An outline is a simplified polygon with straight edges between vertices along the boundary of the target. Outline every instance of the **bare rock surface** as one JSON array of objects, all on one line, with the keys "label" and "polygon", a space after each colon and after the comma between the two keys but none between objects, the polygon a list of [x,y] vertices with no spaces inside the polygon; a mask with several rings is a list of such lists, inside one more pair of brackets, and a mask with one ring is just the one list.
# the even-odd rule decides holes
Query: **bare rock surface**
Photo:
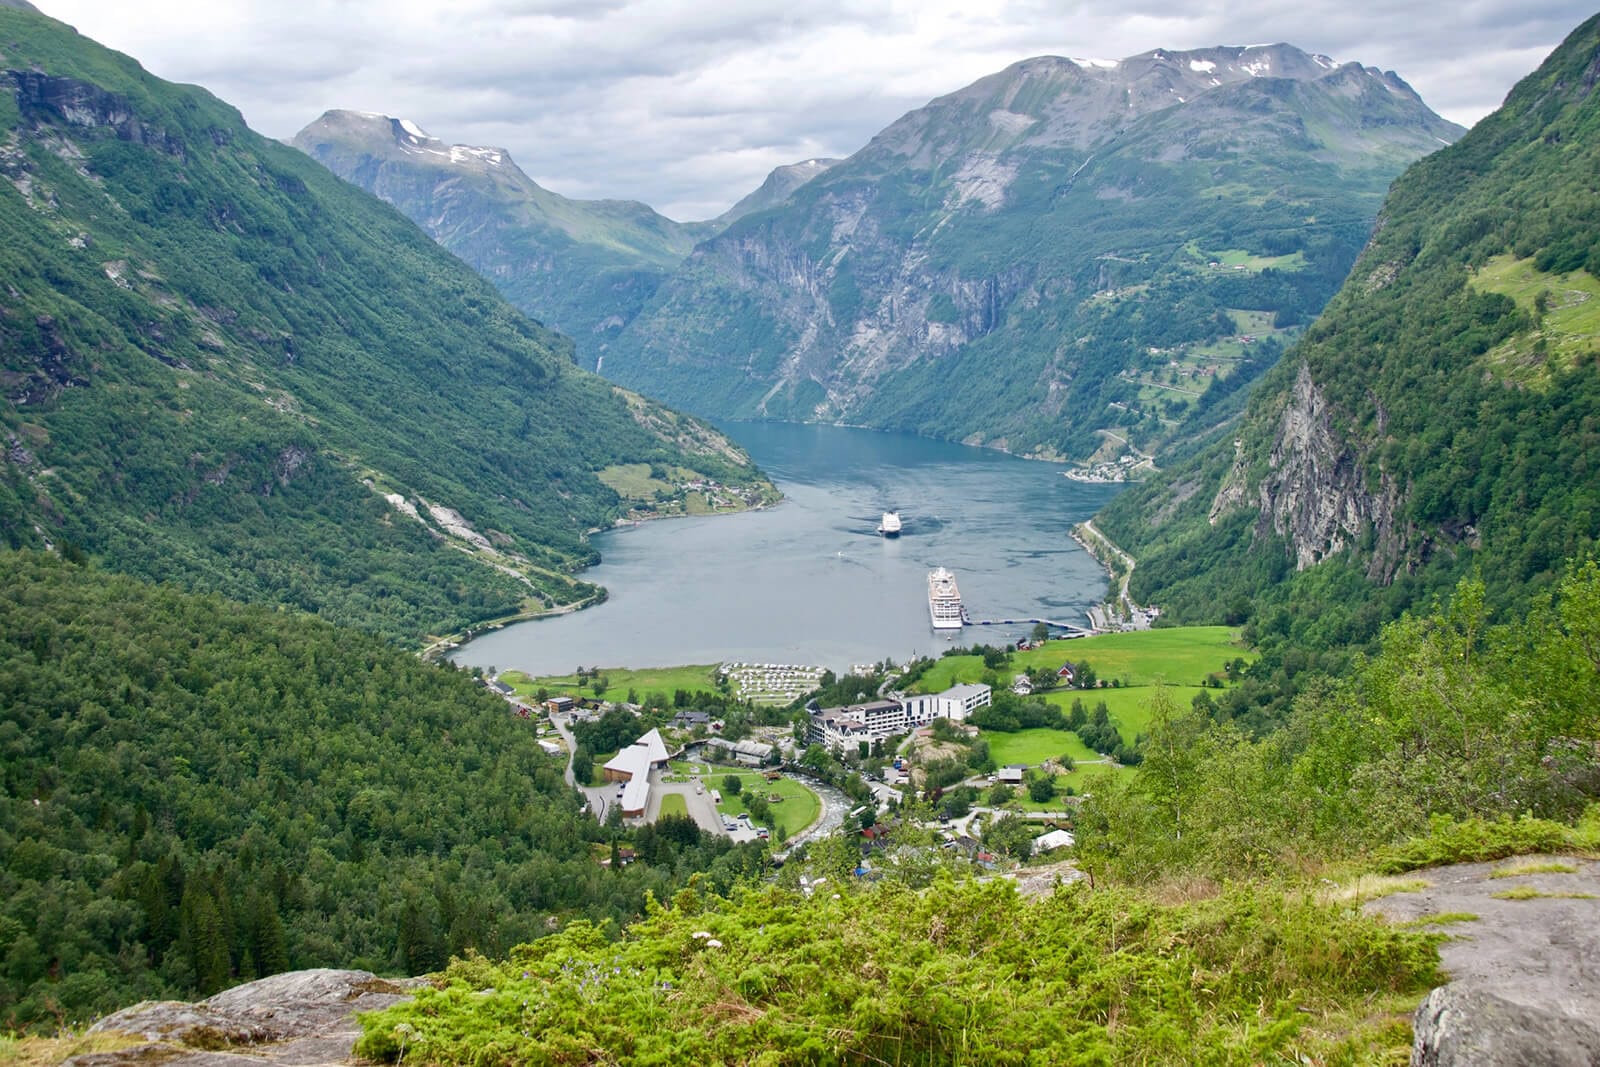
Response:
[{"label": "bare rock surface", "polygon": [[[1600,862],[1572,857],[1532,856],[1488,863],[1461,864],[1416,872],[1427,888],[1387,896],[1366,904],[1366,911],[1449,935],[1440,948],[1441,961],[1453,982],[1432,992],[1416,1013],[1412,1063],[1425,1066],[1514,1064],[1600,1067]],[[1555,862],[1575,870],[1494,874]],[[1454,914],[1477,918],[1429,925],[1429,918]],[[1521,900],[1495,897],[1507,892],[1526,894]]]},{"label": "bare rock surface", "polygon": [[130,1064],[161,1064],[176,1067],[237,1067],[241,1064],[264,1062],[292,1067],[346,1063],[360,1031],[355,1013],[382,1009],[407,998],[417,980],[388,981],[365,971],[316,969],[281,974],[230,989],[195,1004],[171,1001],[146,1001],[97,1021],[91,1031],[113,1031],[142,1037],[147,1043],[120,1051],[80,1056],[66,1062],[73,1067],[112,1067]]}]

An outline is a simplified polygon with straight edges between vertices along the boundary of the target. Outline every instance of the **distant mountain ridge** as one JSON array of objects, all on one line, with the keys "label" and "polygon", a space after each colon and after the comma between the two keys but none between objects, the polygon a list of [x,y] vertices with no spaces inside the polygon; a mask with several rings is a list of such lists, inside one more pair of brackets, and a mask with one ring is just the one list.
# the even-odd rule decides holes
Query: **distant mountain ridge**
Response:
[{"label": "distant mountain ridge", "polygon": [[408,120],[365,112],[329,111],[296,135],[292,143],[340,176],[392,204],[490,280],[512,302],[547,325],[571,335],[587,353],[629,321],[662,278],[692,250],[696,231],[633,201],[577,201],[548,191],[529,178],[503,149],[444,144]]},{"label": "distant mountain ridge", "polygon": [[288,604],[407,641],[495,617],[598,595],[571,575],[596,557],[584,534],[619,517],[630,505],[600,477],[609,468],[641,463],[763,491],[748,457],[715,432],[575,368],[569,342],[519,315],[479,277],[396,212],[293,150],[252,133],[237,112],[199,88],[168,85],[53,19],[0,9],[0,278],[0,536],[5,544],[90,552],[113,568],[249,600]]},{"label": "distant mountain ridge", "polygon": [[595,367],[611,341],[637,313],[663,279],[681,263],[697,241],[719,232],[730,220],[778,203],[802,183],[824,171],[831,161],[815,160],[776,169],[760,187],[715,221],[678,223],[633,200],[573,200],[539,186],[500,148],[445,144],[405,118],[333,109],[297,133],[292,143],[346,180],[392,204],[493,283],[516,307],[574,338],[581,363]]},{"label": "distant mountain ridge", "polygon": [[747,215],[777,206],[785,201],[797,189],[835,166],[840,160],[832,158],[813,158],[774,169],[757,189],[748,194],[711,222],[719,229]]},{"label": "distant mountain ridge", "polygon": [[1322,318],[1260,388],[1237,430],[1155,481],[1117,499],[1096,522],[1138,558],[1134,595],[1166,604],[1178,618],[1213,617],[1224,604],[1244,614],[1256,598],[1257,627],[1303,646],[1369,637],[1377,623],[1479,570],[1495,606],[1517,606],[1555,582],[1567,560],[1593,551],[1600,534],[1600,436],[1600,319],[1600,203],[1592,179],[1600,165],[1600,17],[1586,21],[1490,115],[1453,146],[1413,165],[1393,185],[1370,243]]},{"label": "distant mountain ridge", "polygon": [[[1000,446],[1023,453],[1088,458],[1117,436],[1151,449],[1215,423],[1214,412],[1197,400],[1212,375],[1240,386],[1272,360],[1228,350],[1228,363],[1194,351],[1248,335],[1253,342],[1310,320],[1337,286],[1365,240],[1383,191],[1405,164],[1454,139],[1462,130],[1434,114],[1397,75],[1276,46],[1150,52],[1116,62],[1039,57],[1023,61],[907,114],[772,210],[745,217],[699,246],[609,348],[604,370],[618,381],[708,414],[851,422]],[[1172,390],[1165,379],[1176,354],[1173,372],[1206,376]]]}]

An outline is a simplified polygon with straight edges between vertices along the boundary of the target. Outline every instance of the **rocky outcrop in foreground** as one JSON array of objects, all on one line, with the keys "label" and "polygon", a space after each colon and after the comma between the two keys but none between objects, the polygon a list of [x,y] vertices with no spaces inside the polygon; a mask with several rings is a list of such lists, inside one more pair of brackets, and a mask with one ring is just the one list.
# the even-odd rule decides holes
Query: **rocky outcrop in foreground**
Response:
[{"label": "rocky outcrop in foreground", "polygon": [[1416,1067],[1447,1067],[1451,1065],[1473,1065],[1477,1067],[1590,1067],[1600,1063],[1600,1028],[1559,1010],[1519,1003],[1469,983],[1455,982],[1432,991],[1415,1014],[1412,1064]]},{"label": "rocky outcrop in foreground", "polygon": [[1441,962],[1454,981],[1431,992],[1414,1015],[1413,1066],[1425,1067],[1600,1067],[1600,1032],[1595,1005],[1600,1005],[1600,862],[1575,856],[1527,856],[1503,861],[1460,864],[1414,872],[1420,886],[1370,902],[1365,909],[1403,923],[1449,935],[1439,948]]},{"label": "rocky outcrop in foreground", "polygon": [[72,1067],[109,1067],[126,1064],[161,1064],[165,1067],[231,1067],[242,1062],[306,1066],[346,1062],[359,1032],[355,1013],[382,1009],[407,998],[416,980],[391,981],[360,970],[317,969],[280,974],[230,989],[200,1002],[146,1001],[97,1021],[91,1032],[115,1032],[142,1037],[146,1043],[115,1052],[89,1054],[66,1061]]}]

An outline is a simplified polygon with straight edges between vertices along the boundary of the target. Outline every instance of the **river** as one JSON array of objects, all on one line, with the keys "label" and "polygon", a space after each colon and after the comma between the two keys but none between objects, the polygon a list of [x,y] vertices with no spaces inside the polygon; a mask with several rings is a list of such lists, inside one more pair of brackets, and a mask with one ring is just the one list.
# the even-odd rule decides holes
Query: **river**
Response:
[{"label": "river", "polygon": [[[1085,610],[1106,597],[1106,572],[1070,536],[1070,529],[1115,496],[1118,486],[1077,483],[1062,476],[1063,467],[915,436],[834,427],[772,423],[729,423],[719,427],[744,447],[785,493],[785,501],[772,509],[735,515],[665,520],[599,534],[594,540],[604,559],[584,577],[609,589],[608,602],[570,615],[521,623],[476,639],[453,653],[457,663],[542,674],[569,673],[577,666],[646,667],[727,661],[818,664],[840,671],[851,665],[942,652],[950,643],[997,642],[1027,634],[1031,624],[969,627],[956,635],[931,629],[926,599],[927,572],[940,565],[954,571],[971,620],[1043,618],[1085,626]],[[905,525],[900,539],[884,539],[875,532],[883,511],[896,509]]]}]

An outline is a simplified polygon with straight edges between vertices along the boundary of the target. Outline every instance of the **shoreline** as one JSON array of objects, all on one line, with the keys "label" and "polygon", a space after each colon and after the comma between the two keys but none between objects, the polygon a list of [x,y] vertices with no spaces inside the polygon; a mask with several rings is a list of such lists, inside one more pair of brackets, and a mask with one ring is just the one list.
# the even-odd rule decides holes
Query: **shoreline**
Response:
[{"label": "shoreline", "polygon": [[[424,643],[418,654],[424,661],[435,662],[479,637],[514,624],[568,615],[607,602],[610,592],[603,586],[596,586],[598,593],[569,603],[536,610],[526,610],[482,620],[460,630],[439,636]],[[592,528],[583,532],[585,540],[597,534],[644,526],[647,522],[666,521],[688,518],[717,518],[767,510],[783,502],[785,498],[780,489],[776,500],[760,502],[741,509],[709,512],[698,515],[682,514],[649,514],[620,519],[609,526]],[[574,572],[574,577],[588,571],[590,564]]]}]

